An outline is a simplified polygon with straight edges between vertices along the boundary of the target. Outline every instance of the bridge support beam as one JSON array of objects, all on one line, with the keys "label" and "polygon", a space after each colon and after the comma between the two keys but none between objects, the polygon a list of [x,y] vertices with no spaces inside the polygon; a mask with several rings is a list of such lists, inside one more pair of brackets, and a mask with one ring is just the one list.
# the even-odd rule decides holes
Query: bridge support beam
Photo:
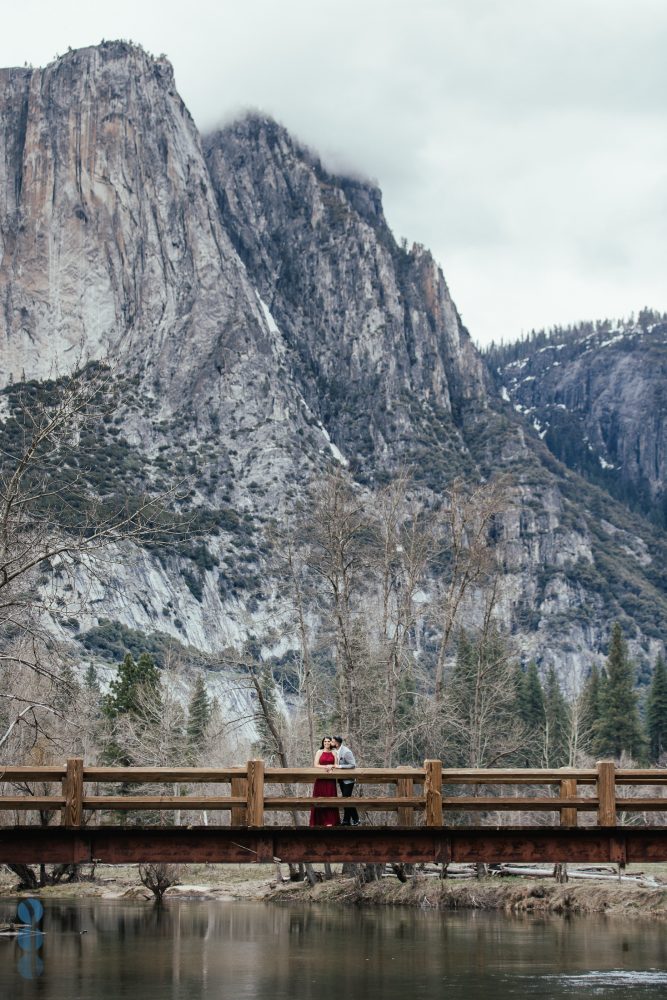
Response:
[{"label": "bridge support beam", "polygon": [[562,828],[509,827],[493,828],[318,828],[266,827],[252,829],[233,827],[196,827],[143,828],[131,827],[35,828],[25,827],[0,828],[0,863],[86,863],[95,860],[113,865],[153,861],[171,863],[207,862],[218,863],[270,862],[276,859],[286,862],[488,862],[587,862],[642,863],[667,861],[667,827],[645,828],[622,827]]}]

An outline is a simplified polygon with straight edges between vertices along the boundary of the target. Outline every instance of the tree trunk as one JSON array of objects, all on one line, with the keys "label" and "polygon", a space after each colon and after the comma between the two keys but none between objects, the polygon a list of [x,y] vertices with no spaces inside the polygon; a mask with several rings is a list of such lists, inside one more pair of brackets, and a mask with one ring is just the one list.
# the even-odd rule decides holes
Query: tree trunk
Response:
[{"label": "tree trunk", "polygon": [[274,862],[276,875],[276,880],[278,884],[282,884],[284,880],[282,873],[281,862],[277,860]]},{"label": "tree trunk", "polygon": [[563,884],[569,881],[567,866],[567,863],[555,863],[553,872],[555,880],[559,883]]},{"label": "tree trunk", "polygon": [[365,884],[380,880],[384,869],[384,864],[364,864],[361,875],[361,881]]},{"label": "tree trunk", "polygon": [[317,884],[318,880],[317,876],[315,872],[311,863],[305,863],[306,878],[311,887]]},{"label": "tree trunk", "polygon": [[36,890],[39,886],[36,874],[30,866],[23,864],[7,864],[6,867],[19,877],[20,881],[18,888],[21,890],[25,889]]}]

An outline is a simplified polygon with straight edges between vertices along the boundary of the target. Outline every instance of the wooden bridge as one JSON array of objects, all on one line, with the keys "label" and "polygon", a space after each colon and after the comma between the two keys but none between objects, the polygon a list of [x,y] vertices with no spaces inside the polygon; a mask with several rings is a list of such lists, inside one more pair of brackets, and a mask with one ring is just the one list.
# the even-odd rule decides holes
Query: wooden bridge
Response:
[{"label": "wooden bridge", "polygon": [[[451,769],[432,759],[419,768],[362,768],[334,772],[331,777],[356,778],[355,793],[351,798],[313,798],[311,782],[328,775],[319,768],[267,768],[262,760],[250,760],[244,768],[127,768],[86,766],[81,758],[71,758],[62,765],[0,768],[0,821],[0,863],[173,862],[373,862],[508,862],[667,862],[667,802],[667,769],[618,769],[612,761],[601,761],[592,769]],[[360,827],[308,828],[308,814],[311,807],[356,806],[364,820]],[[157,786],[162,794],[128,794],[132,785]]]}]

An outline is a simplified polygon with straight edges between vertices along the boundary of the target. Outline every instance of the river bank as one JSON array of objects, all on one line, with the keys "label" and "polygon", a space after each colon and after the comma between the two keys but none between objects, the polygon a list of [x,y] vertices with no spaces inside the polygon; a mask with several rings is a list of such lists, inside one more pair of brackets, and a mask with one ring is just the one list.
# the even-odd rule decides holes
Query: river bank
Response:
[{"label": "river bank", "polygon": [[560,884],[551,879],[500,878],[490,877],[461,881],[440,879],[417,875],[404,883],[389,878],[363,885],[356,879],[335,878],[312,887],[302,884],[275,887],[265,898],[277,902],[305,902],[347,905],[408,907],[424,909],[500,911],[513,914],[558,915],[604,914],[612,917],[651,918],[667,919],[667,885],[648,888],[637,884],[592,880],[581,883],[571,882]]},{"label": "river bank", "polygon": [[[229,865],[194,864],[179,866],[178,883],[167,890],[165,898],[192,898],[261,900],[268,897],[277,884],[275,865]],[[84,866],[82,880],[71,882],[63,881],[57,884],[44,886],[38,889],[18,890],[16,875],[4,866],[0,868],[0,896],[18,895],[57,899],[74,898],[89,898],[153,900],[153,894],[141,883],[138,865],[106,865],[100,864],[95,867],[93,878],[90,877],[88,866]]]},{"label": "river bank", "polygon": [[[167,890],[164,900],[193,899],[264,901],[280,904],[305,903],[347,906],[400,907],[441,910],[484,910],[518,914],[553,915],[599,914],[636,918],[667,918],[667,883],[650,886],[613,880],[591,879],[584,882],[572,881],[560,885],[553,878],[491,877],[464,879],[442,879],[420,872],[403,883],[390,876],[365,885],[357,878],[343,876],[334,869],[334,877],[314,884],[288,882],[284,865],[279,882],[277,865],[201,865],[181,866],[178,883]],[[93,879],[44,887],[36,892],[43,898],[89,898],[151,900],[154,896],[140,882],[138,866],[113,866],[97,865]],[[17,877],[4,867],[0,873],[0,896],[14,896],[17,892]],[[36,895],[33,889],[20,895]],[[664,878],[662,865],[657,878]]]}]

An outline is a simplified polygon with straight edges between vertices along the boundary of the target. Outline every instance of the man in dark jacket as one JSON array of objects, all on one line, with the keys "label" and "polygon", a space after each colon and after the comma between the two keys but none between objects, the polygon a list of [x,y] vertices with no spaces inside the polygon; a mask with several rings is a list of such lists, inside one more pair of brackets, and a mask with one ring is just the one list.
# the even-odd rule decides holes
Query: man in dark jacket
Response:
[{"label": "man in dark jacket", "polygon": [[[356,767],[356,761],[353,753],[349,747],[345,746],[342,736],[333,736],[332,741],[333,745],[338,754],[338,768],[351,769]],[[355,826],[360,824],[359,816],[356,807],[350,807],[344,809],[342,825],[351,825]],[[339,785],[342,797],[348,797],[352,796],[355,782],[351,777],[350,779],[339,779]]]}]

